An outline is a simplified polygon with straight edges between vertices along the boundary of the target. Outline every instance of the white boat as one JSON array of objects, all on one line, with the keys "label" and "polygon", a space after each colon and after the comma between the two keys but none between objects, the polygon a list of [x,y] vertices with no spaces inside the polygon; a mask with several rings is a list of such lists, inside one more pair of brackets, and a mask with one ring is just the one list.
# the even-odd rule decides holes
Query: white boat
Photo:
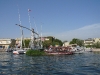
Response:
[{"label": "white boat", "polygon": [[27,51],[22,48],[23,36],[23,31],[21,26],[20,28],[22,32],[20,33],[22,34],[21,38],[20,49],[16,48],[18,49],[13,50],[13,54],[25,54],[26,52]]},{"label": "white boat", "polygon": [[85,52],[83,50],[77,51],[79,50],[72,52],[74,53],[79,53],[80,54]]},{"label": "white boat", "polygon": [[84,49],[78,48],[73,48],[71,51],[74,53],[84,53]]},{"label": "white boat", "polygon": [[15,50],[14,49],[13,54],[25,54],[26,52],[26,50],[21,49],[19,50]]},{"label": "white boat", "polygon": [[88,52],[92,52],[92,48],[86,48],[85,46],[84,51]]},{"label": "white boat", "polygon": [[73,47],[71,51],[74,53],[81,53],[92,52],[92,49],[91,48],[79,47],[75,47],[74,49]]},{"label": "white boat", "polygon": [[12,52],[14,53],[12,54],[18,54],[20,53],[16,50]]}]

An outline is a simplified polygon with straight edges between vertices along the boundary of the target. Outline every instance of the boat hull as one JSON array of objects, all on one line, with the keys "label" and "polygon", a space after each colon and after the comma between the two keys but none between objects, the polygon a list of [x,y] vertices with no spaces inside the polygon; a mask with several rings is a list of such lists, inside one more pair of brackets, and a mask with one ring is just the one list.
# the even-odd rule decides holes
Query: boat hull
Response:
[{"label": "boat hull", "polygon": [[14,53],[12,54],[25,54],[27,52],[24,50],[17,50],[12,52]]},{"label": "boat hull", "polygon": [[18,51],[13,51],[13,54],[19,54]]},{"label": "boat hull", "polygon": [[72,52],[46,52],[47,54],[56,55],[72,55],[74,53]]}]

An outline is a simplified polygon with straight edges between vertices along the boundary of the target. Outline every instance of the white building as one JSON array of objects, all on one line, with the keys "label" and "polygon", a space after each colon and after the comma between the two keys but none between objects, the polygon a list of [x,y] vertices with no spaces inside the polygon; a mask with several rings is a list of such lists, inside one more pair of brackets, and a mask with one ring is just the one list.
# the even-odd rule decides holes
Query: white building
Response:
[{"label": "white building", "polygon": [[64,48],[65,47],[69,46],[69,42],[65,41],[63,44]]},{"label": "white building", "polygon": [[84,44],[85,46],[88,45],[93,45],[94,41],[95,40],[91,38],[87,38],[89,39],[84,40]]},{"label": "white building", "polygon": [[9,47],[13,41],[16,41],[13,39],[0,39],[0,49],[5,49]]},{"label": "white building", "polygon": [[89,38],[85,40],[84,39],[84,43],[85,47],[87,45],[93,45],[95,43],[100,42],[100,38],[95,38],[91,39],[93,38]]},{"label": "white building", "polygon": [[94,43],[100,42],[100,38],[94,38]]}]

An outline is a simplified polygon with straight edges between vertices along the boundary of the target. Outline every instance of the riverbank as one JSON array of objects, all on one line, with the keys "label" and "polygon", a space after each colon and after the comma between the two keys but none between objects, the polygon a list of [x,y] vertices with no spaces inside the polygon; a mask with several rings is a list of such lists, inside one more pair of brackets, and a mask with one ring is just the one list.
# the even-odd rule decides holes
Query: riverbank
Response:
[{"label": "riverbank", "polygon": [[[92,52],[93,50],[93,52],[98,51],[100,51],[100,48],[93,48]],[[0,52],[5,52],[7,50],[5,49],[0,49]]]},{"label": "riverbank", "polygon": [[7,50],[5,49],[0,49],[0,52],[5,52]]},{"label": "riverbank", "polygon": [[100,48],[95,48],[91,51],[95,52],[96,51],[100,51]]}]

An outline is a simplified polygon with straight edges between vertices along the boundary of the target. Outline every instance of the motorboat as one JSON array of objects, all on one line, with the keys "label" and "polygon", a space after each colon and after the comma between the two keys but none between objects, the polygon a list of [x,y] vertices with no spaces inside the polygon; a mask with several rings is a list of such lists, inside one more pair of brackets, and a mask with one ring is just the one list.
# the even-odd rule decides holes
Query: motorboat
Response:
[{"label": "motorboat", "polygon": [[80,48],[76,48],[78,47],[74,48],[71,50],[73,53],[84,53],[84,49]]},{"label": "motorboat", "polygon": [[92,49],[91,48],[81,47],[77,46],[79,47],[75,47],[70,50],[74,53],[81,53],[92,52]]},{"label": "motorboat", "polygon": [[22,49],[18,49],[20,50],[15,50],[14,49],[13,54],[25,54],[26,52],[26,50]]},{"label": "motorboat", "polygon": [[84,51],[88,52],[92,52],[92,48],[86,48],[85,46]]}]

